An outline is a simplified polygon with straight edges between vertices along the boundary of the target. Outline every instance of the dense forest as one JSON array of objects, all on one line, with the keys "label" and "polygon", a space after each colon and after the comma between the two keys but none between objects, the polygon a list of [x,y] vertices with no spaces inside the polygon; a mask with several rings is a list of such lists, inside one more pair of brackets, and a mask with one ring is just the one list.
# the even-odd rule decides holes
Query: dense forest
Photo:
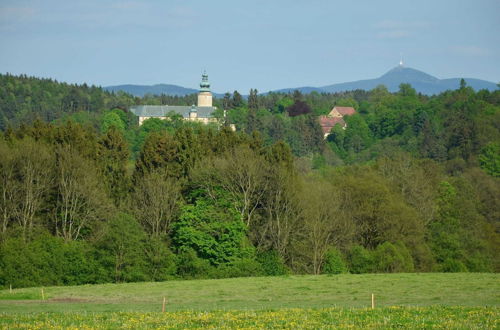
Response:
[{"label": "dense forest", "polygon": [[[166,280],[176,278],[204,278],[296,274],[392,272],[496,272],[500,271],[500,91],[475,91],[462,83],[460,89],[431,97],[417,94],[411,86],[403,83],[397,93],[390,93],[383,85],[371,90],[330,94],[272,93],[260,95],[253,88],[247,98],[235,91],[215,100],[219,124],[204,125],[185,121],[175,115],[170,120],[148,119],[141,127],[126,108],[136,104],[168,104],[189,105],[195,103],[196,95],[182,97],[145,95],[142,99],[123,93],[112,94],[94,86],[68,84],[25,76],[0,75],[0,286],[68,285],[92,283]],[[345,119],[348,127],[335,126],[325,141],[317,116],[328,113],[334,105],[353,106],[358,113]],[[228,127],[233,123],[237,128],[236,133]]]}]

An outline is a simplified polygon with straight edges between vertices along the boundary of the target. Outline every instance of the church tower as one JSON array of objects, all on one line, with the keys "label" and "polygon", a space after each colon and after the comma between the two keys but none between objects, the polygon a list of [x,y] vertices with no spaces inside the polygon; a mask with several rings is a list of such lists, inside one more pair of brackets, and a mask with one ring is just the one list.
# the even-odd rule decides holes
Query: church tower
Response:
[{"label": "church tower", "polygon": [[198,96],[198,107],[212,107],[212,94],[210,90],[210,84],[208,80],[208,76],[205,71],[202,76],[202,80],[200,84],[200,90]]}]

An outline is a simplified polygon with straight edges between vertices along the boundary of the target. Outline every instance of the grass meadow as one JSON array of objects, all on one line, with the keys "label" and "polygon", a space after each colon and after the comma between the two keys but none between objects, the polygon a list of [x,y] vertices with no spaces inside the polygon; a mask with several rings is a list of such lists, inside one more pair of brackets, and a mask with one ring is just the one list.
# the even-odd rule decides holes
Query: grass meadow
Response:
[{"label": "grass meadow", "polygon": [[[497,274],[455,273],[449,274],[427,273],[423,274],[379,274],[320,276],[294,276],[200,280],[180,280],[163,282],[90,285],[67,287],[24,288],[0,291],[0,328],[6,328],[228,328],[290,328],[353,327],[378,328],[382,327],[443,328],[498,328],[500,316],[500,278]],[[375,310],[371,309],[371,293],[375,295]],[[166,302],[163,313],[163,297]]]}]

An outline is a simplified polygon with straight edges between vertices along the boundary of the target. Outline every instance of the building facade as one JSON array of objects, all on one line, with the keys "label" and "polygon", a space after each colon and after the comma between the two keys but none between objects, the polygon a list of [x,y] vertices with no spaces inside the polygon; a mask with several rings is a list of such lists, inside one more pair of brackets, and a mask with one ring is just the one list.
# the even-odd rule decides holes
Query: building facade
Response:
[{"label": "building facade", "polygon": [[325,140],[330,134],[331,130],[335,125],[339,124],[344,129],[346,129],[347,125],[343,118],[346,116],[350,116],[356,113],[355,109],[352,107],[343,107],[335,106],[328,115],[324,116],[320,116],[319,119],[320,125],[322,129]]},{"label": "building facade", "polygon": [[137,116],[140,126],[146,120],[152,118],[167,119],[173,115],[181,115],[185,121],[186,120],[200,122],[207,124],[213,122],[217,122],[217,118],[213,117],[213,113],[216,109],[212,103],[212,94],[210,90],[210,85],[207,74],[203,73],[198,96],[198,102],[197,106],[193,105],[192,106],[158,105],[146,105],[132,106],[129,110]]}]

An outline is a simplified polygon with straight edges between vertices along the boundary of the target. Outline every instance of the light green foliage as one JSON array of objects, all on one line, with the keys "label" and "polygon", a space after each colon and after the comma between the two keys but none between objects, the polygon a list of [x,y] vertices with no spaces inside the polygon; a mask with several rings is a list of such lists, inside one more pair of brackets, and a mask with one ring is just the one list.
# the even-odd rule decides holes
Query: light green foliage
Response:
[{"label": "light green foliage", "polygon": [[194,205],[185,205],[182,209],[179,219],[174,225],[173,242],[179,251],[187,251],[192,250],[196,252],[196,255],[208,261],[215,266],[231,262],[237,259],[253,256],[253,251],[246,241],[246,227],[237,213],[227,208],[221,206],[228,202],[219,201],[215,203],[205,199],[198,199]]},{"label": "light green foliage", "polygon": [[347,272],[347,266],[344,260],[342,253],[337,249],[332,247],[326,253],[322,268],[322,273],[327,274],[339,274]]},{"label": "light green foliage", "polygon": [[495,177],[500,177],[500,144],[492,142],[485,146],[481,151],[479,158],[480,164],[482,169],[484,170],[489,174]]},{"label": "light green foliage", "polygon": [[284,113],[288,107],[290,107],[294,103],[293,99],[288,97],[285,97],[276,103],[276,104],[273,110],[274,113]]},{"label": "light green foliage", "polygon": [[413,260],[408,250],[404,244],[400,242],[393,244],[389,242],[385,242],[377,247],[374,253],[375,265],[375,270],[378,272],[412,272],[414,269]]},{"label": "light green foliage", "polygon": [[368,126],[363,118],[359,115],[354,115],[346,118],[347,127],[345,135],[344,144],[344,149],[351,152],[359,152],[364,149],[370,146],[372,142],[372,134]]},{"label": "light green foliage", "polygon": [[122,110],[116,109],[118,110],[113,110],[107,111],[102,115],[101,122],[101,131],[104,133],[108,131],[111,127],[113,127],[118,130],[123,132],[125,130],[126,126],[126,118]]},{"label": "light green foliage", "polygon": [[476,206],[472,202],[474,193],[469,184],[461,179],[455,179],[452,183],[445,181],[440,184],[438,200],[438,214],[437,218],[431,225],[431,248],[438,264],[437,269],[441,271],[462,271],[466,269],[470,271],[487,271],[491,269],[492,260],[488,256],[492,253],[486,242],[484,235],[485,231],[488,227],[484,219],[479,213]]},{"label": "light green foliage", "polygon": [[357,101],[351,97],[347,97],[349,98],[343,98],[339,99],[336,103],[336,106],[352,107],[357,110],[359,109],[359,105]]}]

